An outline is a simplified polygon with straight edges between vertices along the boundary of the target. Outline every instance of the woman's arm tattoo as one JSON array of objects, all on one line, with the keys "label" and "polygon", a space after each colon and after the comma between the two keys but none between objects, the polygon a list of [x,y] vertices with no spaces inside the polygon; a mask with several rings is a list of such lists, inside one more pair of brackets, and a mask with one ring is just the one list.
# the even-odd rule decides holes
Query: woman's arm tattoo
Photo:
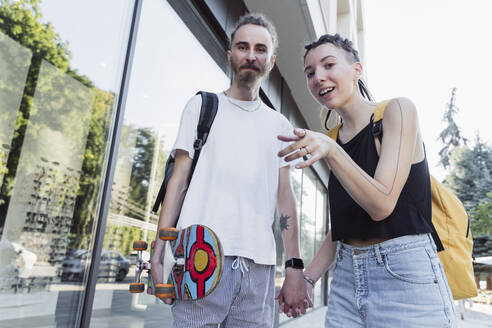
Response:
[{"label": "woman's arm tattoo", "polygon": [[291,216],[289,216],[285,214],[281,214],[279,224],[280,224],[281,232],[288,229],[289,225],[288,226],[288,221],[290,217]]},{"label": "woman's arm tattoo", "polygon": [[[400,165],[400,156],[402,140],[403,128],[403,112],[400,103],[398,99],[396,99],[396,101],[399,107],[400,113],[400,135],[398,147],[398,150],[396,170],[394,175],[392,184],[390,190],[388,191],[381,190],[378,185],[374,183],[371,179],[368,178],[363,174],[359,172],[359,174],[377,189],[378,191],[387,196],[390,195],[394,187],[398,173]],[[344,157],[346,157],[351,165],[357,168],[359,168],[358,167],[347,153],[338,149]]]}]

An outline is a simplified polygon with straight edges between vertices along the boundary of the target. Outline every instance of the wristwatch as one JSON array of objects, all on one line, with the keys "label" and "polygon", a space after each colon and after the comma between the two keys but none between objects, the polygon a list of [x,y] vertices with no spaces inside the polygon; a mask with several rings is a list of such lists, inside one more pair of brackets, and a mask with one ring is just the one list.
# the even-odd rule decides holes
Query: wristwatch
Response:
[{"label": "wristwatch", "polygon": [[287,268],[291,267],[295,269],[304,269],[304,267],[303,260],[299,258],[291,258],[285,262],[285,268]]}]

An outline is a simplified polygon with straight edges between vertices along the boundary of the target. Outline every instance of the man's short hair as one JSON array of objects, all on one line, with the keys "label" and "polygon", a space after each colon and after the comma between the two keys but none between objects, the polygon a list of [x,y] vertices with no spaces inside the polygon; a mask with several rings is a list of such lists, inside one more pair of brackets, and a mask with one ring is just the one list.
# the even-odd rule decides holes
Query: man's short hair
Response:
[{"label": "man's short hair", "polygon": [[258,13],[249,13],[240,17],[234,29],[231,34],[230,43],[230,49],[232,49],[232,41],[237,30],[242,26],[250,24],[260,26],[266,28],[270,35],[272,40],[273,50],[274,55],[277,51],[278,43],[278,36],[276,30],[274,26],[268,18],[262,14]]}]

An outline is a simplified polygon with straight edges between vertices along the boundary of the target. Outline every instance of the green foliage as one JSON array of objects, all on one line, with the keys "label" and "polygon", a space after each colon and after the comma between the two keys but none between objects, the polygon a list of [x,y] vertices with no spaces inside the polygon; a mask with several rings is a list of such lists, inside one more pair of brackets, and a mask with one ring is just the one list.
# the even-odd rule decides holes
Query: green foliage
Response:
[{"label": "green foliage", "polygon": [[40,23],[42,16],[39,9],[40,0],[0,0],[0,31],[1,31],[25,47],[31,49],[34,57],[42,58],[48,61],[62,71],[66,72],[69,66],[69,62],[71,55],[68,49],[68,45],[62,41],[59,35],[55,33],[52,25]]},{"label": "green foliage", "polygon": [[[7,46],[7,42],[0,42],[0,54],[5,62],[28,69],[27,80],[21,85],[9,82],[17,80],[8,76],[0,77],[0,92],[7,92],[7,99],[16,98],[15,94],[23,90],[21,104],[16,117],[5,117],[6,113],[17,113],[13,111],[2,111],[2,119],[16,122],[14,135],[7,165],[8,173],[4,178],[0,191],[0,227],[5,217],[15,178],[22,146],[26,133],[26,126],[30,121],[30,131],[35,139],[39,132],[47,128],[54,131],[60,131],[64,136],[77,135],[85,135],[81,128],[88,125],[87,139],[80,138],[78,149],[84,149],[81,173],[73,218],[73,224],[69,236],[71,248],[89,248],[93,225],[96,219],[97,204],[102,178],[106,148],[110,129],[111,115],[115,100],[113,93],[97,89],[89,79],[69,67],[71,56],[67,42],[63,42],[51,24],[41,24],[42,16],[39,9],[40,0],[0,0],[0,39],[8,37],[33,55],[28,63],[20,62],[17,48]],[[81,117],[76,110],[66,111],[66,107],[73,108],[73,104],[83,103],[92,92],[93,98],[90,116]],[[80,83],[87,88],[81,88],[75,84],[67,85],[67,75]],[[43,108],[43,119],[29,120],[37,114],[39,108]],[[36,164],[37,158],[30,158],[27,162]],[[35,91],[37,106],[33,106]]]},{"label": "green foliage", "polygon": [[472,224],[472,231],[476,233],[492,234],[492,192],[489,192],[485,201],[481,203],[473,210],[472,215],[473,219]]},{"label": "green foliage", "polygon": [[[154,156],[156,141],[155,132],[150,128],[142,128],[137,131],[135,147],[133,149],[133,163],[130,184],[130,188],[129,199],[140,208],[145,213],[147,202],[150,195],[148,195],[152,170],[152,164],[154,161]],[[143,219],[145,218],[134,214],[134,212],[130,211],[126,214],[138,219]]]},{"label": "green foliage", "polygon": [[475,234],[490,234],[492,227],[492,208],[490,196],[492,189],[492,148],[485,143],[481,141],[478,134],[473,148],[463,147],[454,150],[451,160],[451,170],[445,181],[445,185],[451,189],[463,203],[470,216],[472,231]]},{"label": "green foliage", "polygon": [[[144,239],[144,234],[143,230],[137,227],[125,226],[113,224],[109,222],[106,227],[105,238],[103,244],[103,248],[104,250],[108,249],[117,250],[125,256],[133,252],[133,241],[140,240]],[[155,240],[156,235],[156,231],[148,231],[145,241],[150,245],[148,251],[150,251],[150,246],[151,242]]]},{"label": "green foliage", "polygon": [[456,88],[453,88],[452,92],[452,96],[449,104],[447,104],[447,109],[444,114],[443,121],[447,123],[446,127],[440,134],[439,138],[442,142],[444,146],[439,153],[440,159],[440,163],[445,169],[449,167],[450,163],[450,158],[453,148],[460,146],[462,143],[466,144],[467,140],[463,137],[459,128],[454,119],[454,117],[459,110],[455,103],[455,96]]},{"label": "green foliage", "polygon": [[[78,103],[87,97],[87,93],[81,93],[81,88],[72,89],[64,83],[65,73],[89,88],[94,87],[87,78],[79,75],[69,69],[70,54],[67,43],[62,41],[51,25],[41,23],[41,15],[38,4],[40,0],[0,0],[0,39],[9,38],[31,53],[30,62],[19,62],[16,48],[5,46],[7,42],[1,42],[0,53],[1,59],[7,63],[21,67],[28,68],[27,78],[22,86],[9,81],[16,80],[5,76],[0,77],[0,92],[5,92],[8,98],[16,98],[12,96],[22,90],[22,99],[18,111],[2,111],[2,119],[16,122],[7,164],[7,172],[0,187],[0,227],[5,219],[16,174],[27,125],[31,116],[36,115],[38,108],[32,105],[36,91],[41,95],[49,94],[49,97],[37,97],[40,107],[46,104],[42,102],[50,102],[48,106],[49,110],[43,111],[43,119],[31,125],[30,132],[35,136],[46,127],[69,134],[74,133],[84,126],[80,120],[89,118],[71,117],[63,116],[65,106]],[[57,106],[53,99],[63,99]],[[47,63],[51,64],[55,69],[50,70]],[[40,74],[42,67],[45,68],[41,79]],[[32,158],[28,163],[36,163]]]},{"label": "green foliage", "polygon": [[455,106],[455,93],[456,89],[453,89],[452,96],[443,120],[448,124],[439,136],[444,145],[439,154],[441,158],[440,163],[444,168],[448,168],[449,172],[444,182],[445,185],[451,189],[462,202],[470,216],[472,232],[474,235],[487,234],[492,234],[492,148],[486,143],[482,141],[478,132],[472,149],[466,144],[467,140],[461,135],[460,129],[454,120],[454,116],[459,109]]},{"label": "green foliage", "polygon": [[457,148],[453,151],[451,159],[451,170],[445,181],[445,185],[455,192],[458,197],[463,203],[469,213],[482,202],[486,201],[488,192],[492,191],[492,168],[491,164],[492,158],[492,149],[486,143],[482,142],[478,134],[473,148],[465,147]]},{"label": "green foliage", "polygon": [[113,93],[95,89],[95,97],[90,120],[80,179],[79,184],[79,188],[73,216],[73,224],[71,230],[71,249],[88,248],[90,244],[93,222],[97,221],[97,205],[98,197],[102,183],[104,162],[105,155],[109,132],[109,127],[112,109],[114,105],[115,97]]},{"label": "green foliage", "polygon": [[[114,93],[98,89],[91,80],[70,67],[71,54],[67,42],[62,40],[50,23],[43,23],[39,6],[40,0],[0,0],[0,57],[3,62],[18,68],[0,76],[0,93],[6,93],[5,99],[22,99],[20,104],[7,104],[10,111],[0,110],[0,120],[7,122],[15,122],[15,129],[10,148],[6,171],[0,186],[0,236],[6,215],[19,164],[19,160],[26,133],[32,133],[31,137],[35,138],[47,129],[58,132],[66,137],[83,135],[74,146],[78,149],[84,149],[81,160],[82,164],[71,230],[68,236],[71,249],[85,248],[89,250],[97,218],[109,135],[111,128],[112,111],[116,102]],[[154,199],[163,177],[167,155],[161,147],[156,148],[156,133],[149,128],[137,128],[127,127],[135,133],[136,143],[129,148],[127,162],[131,163],[132,173],[127,197],[126,210],[131,209],[131,216],[124,211],[120,213],[142,220],[149,197]],[[143,232],[138,228],[113,225],[108,221],[106,248],[112,245],[126,255],[130,252],[134,240],[143,238]],[[148,195],[155,150],[158,150],[157,173],[154,189],[154,195]],[[92,105],[89,115],[77,115],[77,110],[65,110],[87,101],[92,98]],[[28,165],[34,165],[40,159],[34,153],[26,161]],[[155,239],[155,232],[146,232],[148,242]],[[19,72],[27,73],[27,78],[19,78]],[[73,79],[80,83],[66,84]],[[88,125],[88,131],[80,130]],[[155,216],[151,216],[150,220],[155,222]]]}]

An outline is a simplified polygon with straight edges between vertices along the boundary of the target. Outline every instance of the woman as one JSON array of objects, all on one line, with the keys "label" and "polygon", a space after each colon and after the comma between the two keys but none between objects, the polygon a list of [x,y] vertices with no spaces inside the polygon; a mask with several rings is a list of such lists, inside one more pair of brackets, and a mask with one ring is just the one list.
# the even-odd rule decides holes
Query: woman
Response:
[{"label": "woman", "polygon": [[431,199],[429,175],[424,146],[418,123],[417,112],[412,102],[405,98],[393,99],[387,104],[381,130],[377,131],[371,119],[377,104],[364,99],[370,96],[361,80],[362,68],[358,54],[349,41],[337,35],[324,35],[317,41],[307,46],[304,61],[308,87],[314,98],[323,106],[338,113],[342,120],[336,141],[323,134],[302,129],[295,129],[296,138],[279,136],[282,141],[296,141],[278,154],[289,162],[303,156],[305,161],[297,164],[295,168],[304,168],[325,157],[331,169],[328,187],[330,204],[331,229],[317,254],[304,272],[311,289],[333,262],[335,266],[330,291],[325,327],[455,327],[456,321],[453,300],[437,252],[442,246],[431,221]]}]

